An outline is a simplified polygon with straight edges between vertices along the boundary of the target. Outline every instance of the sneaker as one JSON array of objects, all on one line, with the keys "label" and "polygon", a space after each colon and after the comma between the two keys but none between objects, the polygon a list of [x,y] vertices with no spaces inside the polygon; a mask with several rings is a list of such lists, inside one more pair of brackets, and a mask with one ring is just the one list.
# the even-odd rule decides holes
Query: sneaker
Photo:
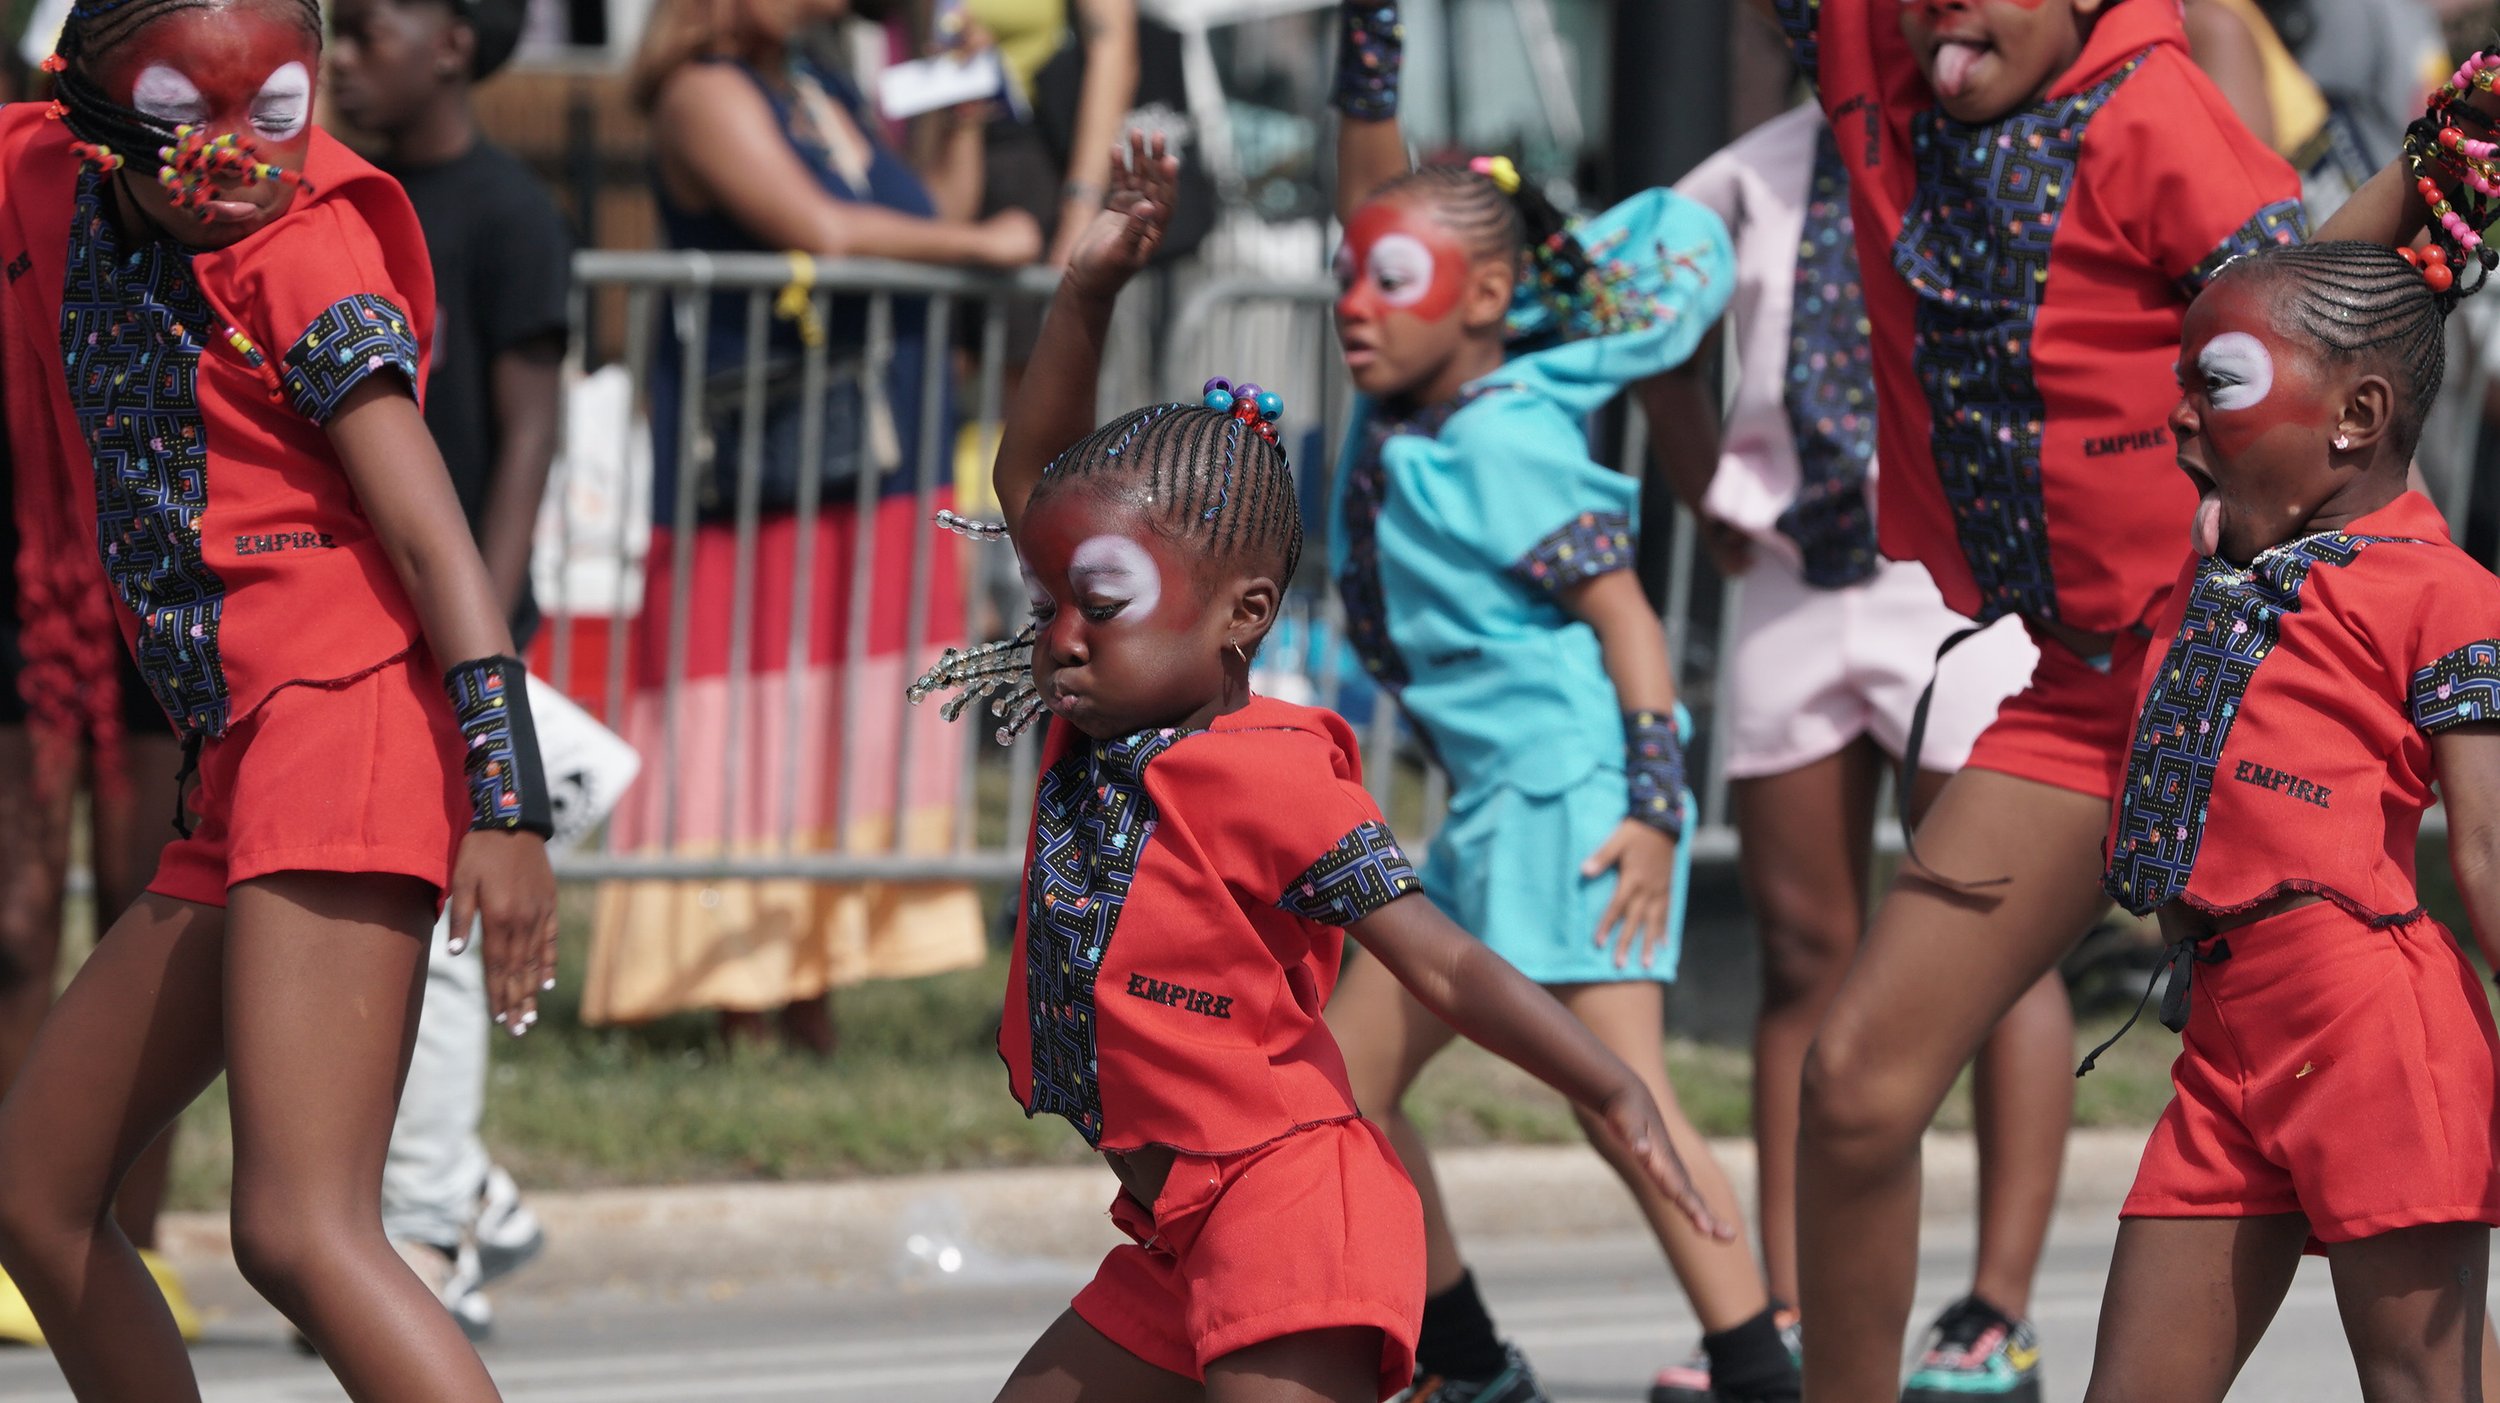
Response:
[{"label": "sneaker", "polygon": [[2029,1322],[2014,1320],[1973,1295],[1948,1306],[1931,1328],[1929,1345],[1901,1395],[1904,1403],[1964,1403],[1980,1398],[1995,1403],[2038,1403],[2040,1394],[2038,1338]]},{"label": "sneaker", "polygon": [[509,1275],[538,1256],[546,1246],[542,1222],[522,1200],[510,1175],[498,1165],[489,1170],[471,1229],[480,1287]]},{"label": "sneaker", "polygon": [[[1713,1390],[1708,1353],[1697,1346],[1688,1359],[1659,1371],[1648,1394],[1648,1403],[1743,1403]],[[1775,1314],[1783,1343],[1792,1360],[1802,1368],[1802,1350],[1799,1312],[1780,1305]]]},{"label": "sneaker", "polygon": [[474,1248],[468,1242],[453,1250],[429,1243],[401,1240],[392,1244],[417,1277],[454,1318],[473,1342],[483,1341],[491,1330],[492,1311],[479,1289],[483,1274]]},{"label": "sneaker", "polygon": [[1447,1379],[1436,1376],[1420,1376],[1412,1388],[1400,1396],[1402,1403],[1552,1403],[1537,1382],[1531,1368],[1515,1346],[1505,1344],[1505,1368],[1490,1379],[1475,1381]]},{"label": "sneaker", "polygon": [[196,1343],[202,1338],[202,1320],[189,1299],[181,1279],[166,1260],[154,1251],[142,1249],[139,1254],[164,1300],[181,1337],[186,1343]]}]

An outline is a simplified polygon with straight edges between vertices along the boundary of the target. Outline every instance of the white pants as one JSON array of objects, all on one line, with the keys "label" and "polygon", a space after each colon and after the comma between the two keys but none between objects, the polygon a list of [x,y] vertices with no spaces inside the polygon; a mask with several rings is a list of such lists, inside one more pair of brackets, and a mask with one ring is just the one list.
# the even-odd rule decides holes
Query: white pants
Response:
[{"label": "white pants", "polygon": [[454,956],[448,950],[448,908],[433,930],[416,1045],[395,1120],[383,1176],[382,1211],[386,1233],[393,1239],[418,1241],[449,1249],[460,1244],[474,1216],[492,1163],[478,1133],[483,1111],[491,1021],[487,1009],[480,941],[473,938],[464,953]]}]

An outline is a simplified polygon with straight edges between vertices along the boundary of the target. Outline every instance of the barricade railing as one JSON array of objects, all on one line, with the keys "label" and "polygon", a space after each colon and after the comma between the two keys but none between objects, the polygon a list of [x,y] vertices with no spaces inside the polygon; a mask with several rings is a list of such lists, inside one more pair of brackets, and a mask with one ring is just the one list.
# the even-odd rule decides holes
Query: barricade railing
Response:
[{"label": "barricade railing", "polygon": [[[589,252],[575,260],[574,323],[622,301],[624,355],[599,394],[573,366],[576,395],[537,554],[544,625],[531,657],[537,670],[642,750],[643,773],[601,839],[559,859],[567,879],[1010,881],[1020,870],[1040,746],[1033,735],[999,748],[986,710],[951,728],[903,702],[901,690],[945,649],[1021,627],[1023,592],[1006,549],[944,537],[929,523],[955,487],[959,443],[947,420],[950,384],[984,481],[1006,385],[1009,313],[1047,299],[1055,275],[979,273],[873,260],[813,263],[767,254]],[[1185,293],[1165,328],[1161,383],[1106,388],[1107,403],[1194,398],[1208,373],[1254,377],[1287,397],[1286,439],[1301,475],[1310,547],[1284,622],[1258,662],[1261,688],[1349,713],[1364,738],[1367,779],[1396,827],[1420,849],[1446,805],[1447,791],[1353,659],[1325,566],[1327,486],[1353,401],[1333,336],[1330,282],[1212,277]],[[1677,513],[1666,600],[1670,647],[1696,719],[1697,859],[1724,860],[1734,852],[1714,733],[1716,676],[1727,651],[1735,597],[1701,566],[1698,532]],[[775,473],[776,452],[809,464],[869,453],[884,430],[916,446],[892,471]],[[918,352],[913,430],[875,422],[902,363]],[[679,408],[666,454],[643,449],[657,402],[672,393]],[[677,465],[662,520],[651,520],[656,457]],[[1635,413],[1622,461],[1637,468],[1645,451]],[[810,316],[828,336],[799,335]]]}]

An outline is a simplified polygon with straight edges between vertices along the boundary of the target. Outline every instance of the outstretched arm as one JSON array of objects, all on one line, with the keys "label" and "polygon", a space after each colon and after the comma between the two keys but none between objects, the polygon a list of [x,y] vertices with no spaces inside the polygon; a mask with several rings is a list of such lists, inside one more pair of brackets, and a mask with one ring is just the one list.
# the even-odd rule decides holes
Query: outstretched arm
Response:
[{"label": "outstretched arm", "polygon": [[1112,312],[1120,292],[1155,252],[1172,216],[1179,162],[1167,152],[1163,137],[1131,132],[1122,162],[1115,162],[1109,199],[1078,241],[1049,309],[1002,431],[992,482],[1011,533],[1019,531],[1025,504],[1047,464],[1095,428],[1099,371]]},{"label": "outstretched arm", "polygon": [[1402,69],[1402,23],[1395,0],[1340,0],[1338,69],[1331,104],[1339,111],[1336,212],[1341,221],[1350,219],[1357,208],[1384,184],[1409,170],[1408,155],[1396,114]]},{"label": "outstretched arm", "polygon": [[1693,1186],[1652,1101],[1635,1075],[1555,999],[1455,924],[1425,897],[1410,894],[1390,902],[1347,928],[1430,1011],[1462,1035],[1524,1069],[1593,1114],[1703,1233],[1732,1240],[1735,1226],[1718,1221]]},{"label": "outstretched arm", "polygon": [[2467,724],[2438,732],[2431,738],[2441,794],[2447,809],[2452,870],[2472,928],[2470,935],[2489,966],[2500,971],[2500,724]]}]

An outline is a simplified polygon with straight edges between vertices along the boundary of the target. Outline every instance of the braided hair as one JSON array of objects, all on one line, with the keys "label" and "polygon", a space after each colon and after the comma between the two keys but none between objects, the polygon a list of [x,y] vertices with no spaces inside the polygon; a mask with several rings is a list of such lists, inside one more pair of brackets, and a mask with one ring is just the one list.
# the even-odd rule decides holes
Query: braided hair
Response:
[{"label": "braided hair", "polygon": [[[71,132],[83,142],[144,160],[177,142],[175,127],[107,97],[94,70],[102,57],[155,21],[177,12],[221,6],[227,0],[81,0],[72,9],[59,42],[57,60],[46,66],[54,72],[56,109]],[[319,0],[281,0],[318,46],[324,32]]]},{"label": "braided hair", "polygon": [[1299,563],[1304,538],[1296,484],[1285,452],[1242,416],[1206,407],[1171,403],[1130,411],[1072,446],[1048,467],[1030,499],[1034,503],[1080,486],[1115,492],[1145,509],[1168,537],[1203,549],[1210,559],[1246,565],[1271,575],[1281,586],[1289,583]]},{"label": "braided hair", "polygon": [[1582,301],[1592,272],[1588,255],[1572,232],[1569,218],[1532,182],[1517,179],[1514,191],[1474,164],[1431,164],[1415,168],[1383,184],[1370,199],[1407,198],[1428,205],[1446,226],[1477,256],[1515,260],[1518,269],[1520,297],[1563,312]]},{"label": "braided hair", "polygon": [[2383,372],[2398,391],[2392,439],[2400,454],[2412,453],[2445,374],[2445,317],[2463,295],[2463,287],[2434,292],[2420,268],[2386,245],[2350,240],[2264,247],[2230,263],[2224,276],[2271,278],[2285,295],[2275,304],[2284,329],[2306,338],[2328,362]]}]

